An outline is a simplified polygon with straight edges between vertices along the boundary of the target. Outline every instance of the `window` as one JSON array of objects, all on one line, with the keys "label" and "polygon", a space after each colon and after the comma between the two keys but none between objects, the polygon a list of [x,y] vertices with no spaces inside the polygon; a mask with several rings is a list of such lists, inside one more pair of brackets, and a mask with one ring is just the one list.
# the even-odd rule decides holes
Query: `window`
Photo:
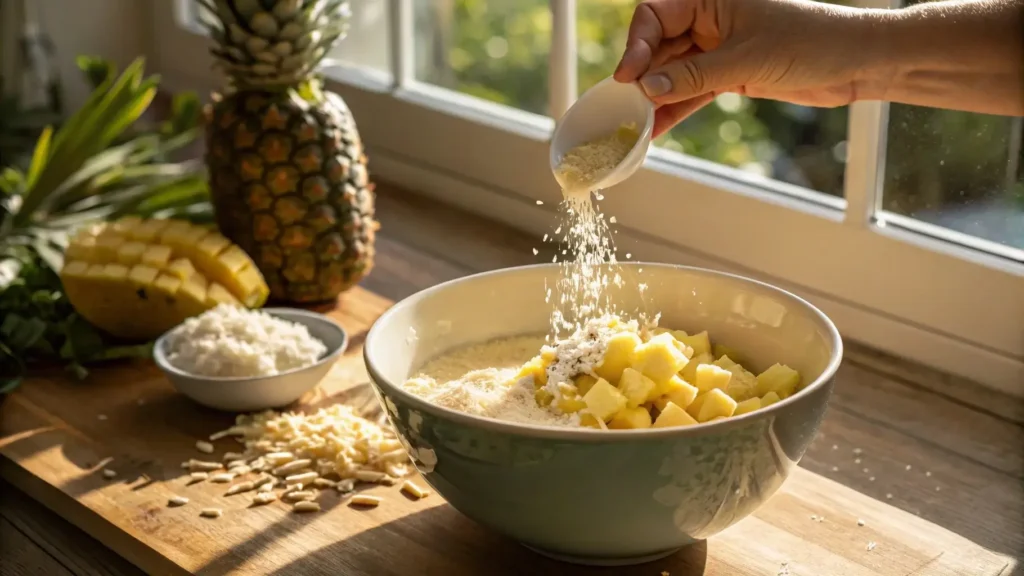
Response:
[{"label": "window", "polygon": [[[809,298],[833,318],[848,338],[1019,394],[1024,394],[1024,277],[1021,120],[868,102],[828,111],[725,95],[656,144],[641,171],[603,196],[602,209],[618,218],[618,242],[636,257],[717,268],[763,279]],[[567,100],[612,71],[635,1],[629,0],[365,0],[353,3],[353,30],[334,55],[342,64],[325,72],[354,113],[376,176],[540,235],[550,231],[559,192],[548,167],[548,136]],[[209,70],[208,40],[197,34],[188,0],[154,4],[151,63],[173,89],[214,90],[224,82]],[[886,5],[889,0],[849,0],[859,5]]]}]

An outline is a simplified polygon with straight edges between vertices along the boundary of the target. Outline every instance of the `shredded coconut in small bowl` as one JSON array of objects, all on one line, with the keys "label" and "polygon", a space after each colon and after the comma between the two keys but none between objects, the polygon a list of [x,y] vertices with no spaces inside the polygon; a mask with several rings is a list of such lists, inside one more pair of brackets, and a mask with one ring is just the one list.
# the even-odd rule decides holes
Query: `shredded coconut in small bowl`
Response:
[{"label": "shredded coconut in small bowl", "polygon": [[227,304],[223,304],[187,320],[170,332],[165,340],[165,353],[169,364],[189,374],[213,377],[249,377],[268,376],[311,365],[326,353],[327,349],[323,342],[311,335],[305,326],[276,317],[262,311],[245,309]]}]

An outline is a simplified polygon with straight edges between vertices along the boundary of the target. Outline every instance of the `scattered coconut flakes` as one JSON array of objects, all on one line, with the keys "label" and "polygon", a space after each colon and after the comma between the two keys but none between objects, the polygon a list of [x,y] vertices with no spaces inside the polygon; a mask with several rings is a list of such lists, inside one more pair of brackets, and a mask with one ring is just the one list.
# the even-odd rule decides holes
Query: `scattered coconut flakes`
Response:
[{"label": "scattered coconut flakes", "polygon": [[912,468],[912,466],[908,464],[905,468],[906,471],[910,471]]},{"label": "scattered coconut flakes", "polygon": [[544,204],[543,201],[539,200],[536,200],[536,204],[539,206]]},{"label": "scattered coconut flakes", "polygon": [[874,541],[869,541],[867,544],[866,549],[867,551],[871,551],[874,550],[877,545]]},{"label": "scattered coconut flakes", "polygon": [[838,472],[839,470],[838,466],[834,466],[830,469],[834,472]]},{"label": "scattered coconut flakes", "polygon": [[169,498],[168,501],[168,506],[171,507],[183,506],[189,502],[189,499],[186,497],[176,495]]},{"label": "scattered coconut flakes", "polygon": [[201,452],[207,454],[212,454],[214,451],[214,446],[209,442],[198,440],[195,445],[196,449]]},{"label": "scattered coconut flakes", "polygon": [[789,563],[787,562],[782,562],[776,576],[790,576]]},{"label": "scattered coconut flakes", "polygon": [[222,510],[219,508],[205,508],[200,511],[200,516],[207,518],[218,518],[222,516]]},{"label": "scattered coconut flakes", "polygon": [[862,449],[858,448],[855,448],[853,451],[854,454],[859,455],[862,453]]},{"label": "scattered coconut flakes", "polygon": [[117,474],[114,470],[108,469],[104,469],[102,473],[104,477],[105,478],[110,479],[114,478]]},{"label": "scattered coconut flakes", "polygon": [[891,499],[893,498],[893,494],[889,493],[887,493],[885,497],[887,498],[885,499]]},{"label": "scattered coconut flakes", "polygon": [[931,477],[932,475],[933,474],[929,471],[926,471],[925,475],[927,476],[925,477]]},{"label": "scattered coconut flakes", "polygon": [[865,525],[865,521],[862,519],[858,519],[857,522],[857,526],[862,527]]},{"label": "scattered coconut flakes", "polygon": [[538,255],[539,254],[539,250],[535,248],[533,248],[532,251],[534,255]]},{"label": "scattered coconut flakes", "polygon": [[870,476],[872,477],[869,477],[869,481],[874,482],[876,478],[874,476]]},{"label": "scattered coconut flakes", "polygon": [[832,450],[838,450],[838,446],[837,444],[833,444],[832,446]]},{"label": "scattered coconut flakes", "polygon": [[107,415],[103,414],[99,414],[97,417],[98,419],[102,421],[106,421],[108,419]]}]

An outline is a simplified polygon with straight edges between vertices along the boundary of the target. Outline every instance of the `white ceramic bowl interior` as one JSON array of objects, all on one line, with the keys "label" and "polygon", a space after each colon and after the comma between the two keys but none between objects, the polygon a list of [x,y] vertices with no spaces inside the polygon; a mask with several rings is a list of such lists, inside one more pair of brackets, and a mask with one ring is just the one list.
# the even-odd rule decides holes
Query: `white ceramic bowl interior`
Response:
[{"label": "white ceramic bowl interior", "polygon": [[[558,122],[552,137],[550,149],[550,162],[553,173],[566,152],[574,147],[615,132],[623,123],[635,123],[639,136],[637,143],[620,164],[596,184],[591,189],[607,189],[623,181],[643,165],[652,137],[654,117],[654,108],[652,103],[636,83],[621,83],[609,77],[586,91],[563,116]],[[590,191],[565,189],[567,193],[586,192]],[[564,188],[566,184],[559,182]]]},{"label": "white ceramic bowl interior", "polygon": [[271,376],[254,377],[218,378],[189,374],[171,365],[166,356],[166,334],[160,337],[154,345],[154,361],[165,373],[175,389],[200,404],[215,409],[234,412],[247,412],[283,407],[299,399],[302,395],[316,387],[329,371],[348,344],[348,338],[343,328],[336,322],[322,314],[294,308],[266,308],[262,310],[276,317],[306,326],[311,335],[322,341],[328,349],[315,364]]}]

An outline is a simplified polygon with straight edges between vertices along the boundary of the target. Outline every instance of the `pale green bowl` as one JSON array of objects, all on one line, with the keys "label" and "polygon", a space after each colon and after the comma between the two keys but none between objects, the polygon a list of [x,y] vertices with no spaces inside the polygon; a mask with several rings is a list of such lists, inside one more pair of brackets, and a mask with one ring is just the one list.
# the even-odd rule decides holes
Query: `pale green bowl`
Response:
[{"label": "pale green bowl", "polygon": [[[435,406],[403,390],[400,384],[426,361],[455,347],[502,337],[546,332],[551,306],[545,303],[546,287],[556,286],[561,269],[555,264],[506,269],[459,279],[422,291],[395,305],[376,322],[366,339],[364,355],[372,383],[391,420],[426,481],[455,508],[471,518],[548,556],[582,564],[621,565],[651,561],[719,532],[753,512],[775,492],[804,453],[820,425],[842,355],[842,342],[834,325],[821,311],[788,292],[745,278],[699,269],[668,265],[631,263],[620,266],[627,285],[613,296],[622,308],[662,313],[661,325],[693,332],[707,329],[714,340],[742,352],[756,372],[778,361],[800,370],[806,384],[801,392],[769,408],[721,422],[688,428],[606,431],[518,425],[464,414]],[[637,287],[646,283],[642,298]]]}]

